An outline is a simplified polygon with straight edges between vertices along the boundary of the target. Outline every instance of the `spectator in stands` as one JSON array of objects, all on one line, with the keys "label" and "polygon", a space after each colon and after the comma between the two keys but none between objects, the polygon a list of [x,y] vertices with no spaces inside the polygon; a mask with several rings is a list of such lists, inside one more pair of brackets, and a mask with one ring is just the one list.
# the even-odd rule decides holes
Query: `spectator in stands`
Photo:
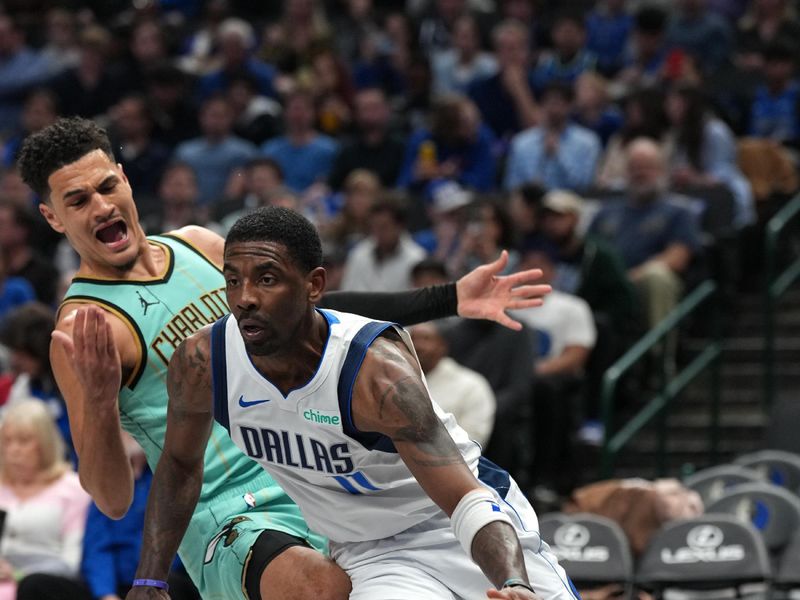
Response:
[{"label": "spectator in stands", "polygon": [[232,130],[234,116],[230,104],[223,96],[213,96],[204,102],[200,109],[201,136],[182,143],[175,149],[174,158],[190,165],[194,168],[200,192],[199,200],[200,206],[211,206],[223,200],[225,188],[231,175],[257,155],[257,148],[252,144],[233,135]]},{"label": "spectator in stands", "polygon": [[120,100],[110,111],[111,120],[110,135],[115,152],[115,156],[121,165],[130,184],[137,194],[137,205],[141,206],[154,203],[161,177],[170,155],[170,150],[160,142],[153,139],[152,134],[154,124],[149,105],[145,98],[139,95],[128,95]]},{"label": "spectator in stands", "polygon": [[506,143],[514,135],[523,130],[537,125],[539,118],[539,108],[534,96],[534,83],[530,57],[530,38],[527,26],[517,21],[509,20],[500,23],[492,30],[492,38],[499,69],[497,74],[475,82],[469,88],[468,93],[478,107],[485,122],[491,128],[498,139]]},{"label": "spectator in stands", "polygon": [[82,30],[79,37],[80,57],[78,64],[64,72],[53,81],[52,88],[59,100],[60,111],[62,115],[78,116],[92,118],[105,114],[107,110],[119,100],[128,87],[128,82],[124,80],[120,72],[112,67],[109,63],[112,40],[111,34],[104,28],[98,25],[90,25]]},{"label": "spectator in stands", "polygon": [[241,138],[258,145],[273,137],[278,133],[282,108],[276,100],[260,94],[256,79],[245,72],[231,76],[226,92],[226,96],[236,116],[233,128],[234,134]]},{"label": "spectator in stands", "polygon": [[340,210],[327,224],[320,228],[323,241],[348,251],[356,244],[366,238],[369,232],[369,218],[372,207],[382,192],[381,183],[376,174],[364,169],[355,169],[347,176],[344,182],[342,194],[342,204]]},{"label": "spectator in stands", "polygon": [[169,56],[168,44],[164,27],[159,20],[152,18],[145,18],[135,23],[131,29],[128,44],[128,51],[126,59],[122,66],[122,75],[127,85],[127,93],[144,91],[145,76],[150,70],[168,60]]},{"label": "spectator in stands", "polygon": [[353,112],[355,88],[349,71],[347,67],[331,48],[324,47],[315,51],[311,56],[309,68],[305,70],[298,79],[299,85],[307,85],[311,91],[317,107],[317,122],[320,132],[332,137],[336,137],[350,128],[353,120]]},{"label": "spectator in stands", "polygon": [[418,33],[418,41],[420,48],[425,54],[434,57],[437,53],[445,51],[453,46],[453,33],[457,19],[467,11],[467,0],[435,0],[431,3],[431,8],[427,15],[423,16],[420,22]]},{"label": "spectator in stands", "polygon": [[29,47],[26,43],[25,34],[21,26],[10,15],[0,15],[0,133],[4,136],[15,131],[22,111],[22,103],[27,93],[38,86],[45,84],[57,73],[58,65],[50,60],[48,56]]},{"label": "spectator in stands", "polygon": [[[554,289],[545,299],[543,306],[512,312],[513,316],[536,332],[537,356],[531,367],[535,375],[533,392],[534,410],[534,424],[531,434],[534,449],[533,478],[536,484],[534,495],[553,489],[560,492],[570,491],[576,482],[574,475],[575,459],[572,447],[573,438],[583,413],[581,404],[586,365],[596,341],[596,330],[590,307],[585,301],[575,295]],[[527,249],[522,262],[523,268],[540,268],[543,272],[542,283],[551,283],[554,279],[557,251],[554,246],[546,242]]]},{"label": "spectator in stands", "polygon": [[6,275],[10,277],[22,277],[32,285],[36,293],[36,298],[46,304],[54,306],[58,274],[50,261],[37,252],[33,234],[36,230],[37,217],[29,206],[12,203],[6,200],[0,200],[0,254],[2,254]]},{"label": "spectator in stands", "polygon": [[57,71],[61,71],[76,66],[79,61],[79,53],[77,33],[77,24],[76,15],[68,9],[55,7],[48,10],[45,17],[45,33],[46,41],[40,52],[46,59],[54,64]]},{"label": "spectator in stands", "polygon": [[[86,534],[83,540],[83,552],[81,564],[81,572],[91,593],[87,599],[108,600],[119,600],[127,594],[134,580],[141,550],[141,542],[147,498],[153,476],[147,466],[144,452],[130,435],[123,431],[122,435],[125,450],[130,460],[134,476],[133,499],[130,507],[122,519],[114,520],[103,514],[94,503],[90,505],[86,522]],[[169,576],[170,596],[173,600],[199,600],[199,596],[184,571],[173,569]]]},{"label": "spectator in stands", "polygon": [[495,139],[490,129],[482,123],[477,108],[469,99],[459,96],[440,98],[433,107],[431,118],[431,127],[413,132],[407,144],[404,161],[397,182],[398,186],[430,195],[429,184],[444,180],[453,180],[466,187],[484,192],[491,190],[495,186],[496,175],[493,151]]},{"label": "spectator in stands", "polygon": [[753,136],[772,139],[777,142],[795,147],[800,141],[800,116],[797,111],[800,107],[800,85],[795,76],[795,49],[787,43],[777,41],[766,46],[763,53],[764,63],[764,82],[757,87],[750,114],[749,134]]},{"label": "spectator in stands", "polygon": [[307,91],[298,89],[287,96],[284,110],[285,134],[266,142],[261,149],[264,155],[276,161],[282,169],[287,187],[301,194],[314,184],[325,180],[331,171],[334,158],[338,150],[338,145],[335,140],[319,133],[314,129],[315,111],[313,96]]},{"label": "spectator in stands", "polygon": [[536,90],[540,92],[554,82],[572,85],[583,72],[595,70],[597,59],[594,53],[586,49],[586,30],[582,14],[571,11],[562,14],[557,17],[552,28],[553,51],[540,56],[534,72],[534,85]]},{"label": "spectator in stands", "polygon": [[154,137],[172,149],[179,143],[195,137],[199,134],[198,116],[197,111],[191,101],[189,87],[186,75],[178,68],[170,64],[162,64],[152,69],[146,76],[146,93],[151,109],[155,124]]},{"label": "spectator in stands", "polygon": [[720,16],[709,10],[706,4],[706,0],[675,0],[676,7],[668,31],[667,39],[670,45],[682,49],[688,53],[704,74],[711,74],[729,61],[732,48],[732,33],[729,25]]},{"label": "spectator in stands", "polygon": [[667,39],[668,17],[667,13],[659,7],[644,5],[636,12],[633,32],[631,38],[631,43],[627,49],[624,61],[624,68],[615,76],[615,81],[621,88],[622,93],[660,83],[665,74],[665,66],[670,53],[670,47]]},{"label": "spectator in stands", "polygon": [[696,218],[686,209],[671,202],[666,186],[667,172],[666,159],[657,143],[646,139],[637,139],[628,144],[628,185],[625,202],[605,205],[592,222],[590,232],[612,245],[620,255],[630,278],[643,296],[648,326],[652,327],[667,315],[679,302],[683,286],[681,276],[688,268],[693,256],[701,250]]},{"label": "spectator in stands", "polygon": [[391,128],[392,111],[385,94],[381,89],[373,87],[360,90],[355,97],[355,120],[356,132],[352,139],[345,141],[335,157],[328,181],[331,188],[338,191],[349,174],[356,169],[365,169],[377,174],[383,186],[393,186],[397,181],[405,150],[405,142],[401,137],[392,133]]},{"label": "spectator in stands", "polygon": [[669,124],[664,105],[664,96],[659,90],[651,88],[642,88],[631,93],[622,100],[624,115],[624,123],[620,131],[611,137],[604,154],[595,183],[597,187],[605,189],[623,189],[627,182],[627,146],[633,140],[642,137],[650,139],[662,146],[663,151],[667,153],[666,138]]},{"label": "spectator in stands", "polygon": [[472,192],[463,188],[455,182],[448,181],[442,183],[434,188],[428,212],[431,223],[431,229],[415,232],[415,239],[431,253],[433,257],[454,272],[460,271],[467,253],[466,245],[470,237],[467,230],[469,222],[469,214],[474,197]]},{"label": "spectator in stands", "polygon": [[148,234],[158,234],[168,231],[172,231],[188,225],[203,225],[208,219],[206,212],[198,206],[199,190],[195,171],[188,163],[172,162],[166,166],[162,175],[158,191],[158,203],[148,213],[140,212],[140,216],[145,230]]},{"label": "spectator in stands", "polygon": [[493,430],[496,402],[494,394],[487,380],[477,372],[460,365],[450,357],[447,342],[436,323],[429,322],[413,326],[409,330],[432,398],[444,411],[453,415],[460,426],[465,429],[471,439],[479,443],[482,447],[486,446]]},{"label": "spectator in stands", "polygon": [[277,190],[284,188],[284,180],[283,171],[278,163],[271,158],[257,157],[247,163],[238,177],[231,177],[225,193],[226,199],[216,207],[215,220],[220,221],[227,218],[233,214],[243,215],[243,211],[267,205],[266,198]]},{"label": "spectator in stands", "polygon": [[219,66],[201,78],[198,84],[199,98],[204,101],[213,95],[227,90],[233,76],[242,73],[248,74],[256,83],[259,94],[269,97],[276,97],[276,92],[274,87],[276,72],[273,66],[258,59],[252,55],[255,44],[255,37],[251,25],[242,19],[231,17],[224,20],[219,26],[216,40],[219,51]]},{"label": "spectator in stands", "polygon": [[0,254],[0,325],[4,324],[6,320],[6,315],[18,307],[35,300],[36,296],[33,288],[27,280],[21,277],[8,277],[5,271],[3,254]]},{"label": "spectator in stands", "polygon": [[355,245],[347,259],[342,285],[342,290],[361,291],[398,291],[407,289],[411,286],[410,275],[412,267],[425,257],[425,251],[411,239],[405,225],[406,208],[398,196],[386,196],[375,203],[371,208],[369,220],[370,237]]},{"label": "spectator in stands", "polygon": [[537,240],[540,235],[540,224],[542,208],[542,200],[546,190],[538,184],[526,184],[512,191],[510,197],[509,211],[516,231],[517,239],[517,248],[522,252],[532,242]]},{"label": "spectator in stands", "polygon": [[595,238],[582,236],[579,227],[585,207],[581,198],[573,193],[557,190],[546,193],[542,201],[543,212],[541,220],[542,231],[557,250],[553,276],[550,282],[555,290],[578,296],[588,303],[596,317],[608,324],[610,329],[623,336],[625,332],[638,331],[636,325],[639,315],[638,301],[633,288],[627,277],[621,258],[613,248]]},{"label": "spectator in stands", "polygon": [[549,189],[562,189],[583,190],[592,183],[601,148],[600,140],[595,133],[571,122],[569,118],[572,111],[574,96],[572,88],[568,84],[552,83],[542,93],[541,125],[522,132],[513,138],[507,164],[504,185],[508,191],[526,183],[538,183]]},{"label": "spectator in stands", "polygon": [[[46,408],[40,402],[26,401],[15,405],[7,411],[0,427],[0,506],[6,513],[0,565],[0,595],[3,599],[44,600],[51,598],[67,598],[84,593],[85,585],[78,579],[83,535],[90,498],[81,486],[77,475],[64,460],[61,439]],[[22,576],[19,585],[14,581]]]},{"label": "spectator in stands", "polygon": [[473,82],[493,76],[497,71],[497,61],[491,53],[482,50],[480,32],[476,18],[470,14],[464,14],[457,18],[453,26],[453,47],[438,53],[433,57],[432,65],[434,93],[438,96],[453,94],[466,94],[470,86]]},{"label": "spectator in stands", "polygon": [[575,105],[574,122],[594,132],[599,138],[604,148],[611,137],[622,126],[623,118],[618,108],[610,103],[607,81],[600,75],[594,72],[585,72],[578,77],[575,83]]},{"label": "spectator in stands", "polygon": [[597,68],[604,76],[611,77],[623,66],[624,55],[633,26],[634,21],[632,16],[626,9],[626,4],[624,0],[607,0],[597,3],[597,7],[586,15],[586,29],[587,37],[586,48],[597,57]]},{"label": "spectator in stands", "polygon": [[735,48],[736,62],[740,68],[750,71],[758,71],[763,67],[764,61],[763,53],[768,45],[777,41],[788,44],[792,47],[792,52],[795,56],[800,46],[800,24],[797,20],[795,9],[787,0],[752,0],[749,9],[738,25]]},{"label": "spectator in stands", "polygon": [[496,260],[504,249],[508,251],[508,263],[504,275],[516,270],[519,260],[519,254],[515,251],[514,227],[509,214],[503,204],[487,199],[477,204],[475,211],[467,225],[464,233],[460,236],[461,242],[458,255],[451,258],[448,266],[454,275],[459,276],[482,264]]},{"label": "spectator in stands", "polygon": [[18,152],[25,138],[29,135],[36,132],[53,123],[58,116],[57,100],[54,94],[46,88],[39,88],[34,90],[26,97],[19,125],[15,129],[14,134],[5,140],[2,150],[2,163],[4,167],[11,167],[16,161]]},{"label": "spectator in stands", "polygon": [[671,89],[666,98],[666,110],[671,126],[669,133],[672,151],[669,157],[670,175],[673,186],[680,188],[700,188],[721,183],[728,187],[734,197],[735,203],[734,226],[741,228],[755,221],[752,193],[749,183],[738,168],[736,142],[730,128],[721,120],[708,111],[701,90],[691,86],[679,86]]},{"label": "spectator in stands", "polygon": [[372,0],[346,0],[345,13],[339,16],[333,15],[334,23],[333,29],[336,33],[334,43],[340,57],[348,63],[352,64],[358,57],[360,47],[365,38],[378,32],[379,26],[377,17]]},{"label": "spectator in stands", "polygon": [[279,22],[267,26],[262,37],[261,58],[277,67],[280,72],[291,77],[295,76],[300,69],[306,67],[313,48],[323,45],[331,36],[331,29],[325,15],[323,3],[306,0],[288,0],[282,3],[283,13]]}]

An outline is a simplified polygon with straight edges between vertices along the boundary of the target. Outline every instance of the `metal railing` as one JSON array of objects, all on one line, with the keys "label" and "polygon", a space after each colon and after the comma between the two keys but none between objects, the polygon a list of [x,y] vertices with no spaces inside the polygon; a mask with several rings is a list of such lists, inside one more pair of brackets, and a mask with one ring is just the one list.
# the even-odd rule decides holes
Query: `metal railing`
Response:
[{"label": "metal railing", "polygon": [[720,366],[723,347],[718,311],[712,310],[712,338],[702,351],[678,373],[670,374],[667,367],[669,358],[667,352],[661,352],[661,390],[623,426],[614,433],[615,402],[617,387],[622,377],[649,352],[660,344],[665,344],[669,335],[676,331],[681,322],[694,313],[702,304],[715,296],[718,287],[714,281],[708,279],[696,288],[666,317],[657,325],[649,331],[604,373],[601,395],[601,406],[605,432],[601,461],[601,477],[607,478],[612,476],[617,455],[635,435],[653,420],[659,417],[658,434],[658,471],[662,476],[666,471],[667,423],[665,409],[699,373],[711,366],[710,390],[711,398],[710,463],[715,462],[718,448],[718,434],[720,391]]},{"label": "metal railing", "polygon": [[766,227],[765,250],[765,279],[764,286],[765,290],[764,307],[764,398],[764,402],[767,407],[771,406],[775,393],[774,359],[775,349],[775,312],[776,304],[779,299],[800,276],[800,257],[796,258],[793,262],[780,273],[776,275],[778,245],[782,232],[786,227],[800,212],[800,194],[783,207],[771,218]]}]

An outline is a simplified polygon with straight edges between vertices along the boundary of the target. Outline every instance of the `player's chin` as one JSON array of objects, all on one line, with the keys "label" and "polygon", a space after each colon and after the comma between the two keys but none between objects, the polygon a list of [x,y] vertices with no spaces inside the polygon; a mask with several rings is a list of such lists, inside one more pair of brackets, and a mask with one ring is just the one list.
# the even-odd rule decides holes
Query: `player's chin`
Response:
[{"label": "player's chin", "polygon": [[268,356],[276,352],[277,346],[274,344],[267,342],[245,342],[245,348],[247,353],[252,356]]}]

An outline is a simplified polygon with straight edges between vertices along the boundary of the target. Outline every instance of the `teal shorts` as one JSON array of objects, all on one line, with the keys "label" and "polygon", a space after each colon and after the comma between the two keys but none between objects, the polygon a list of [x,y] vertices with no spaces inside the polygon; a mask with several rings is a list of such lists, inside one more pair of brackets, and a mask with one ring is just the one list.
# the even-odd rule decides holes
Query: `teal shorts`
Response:
[{"label": "teal shorts", "polygon": [[[298,508],[284,492],[270,480],[253,482],[249,489],[231,490],[232,494],[223,499],[211,502],[194,513],[179,551],[181,559],[204,600],[250,600],[244,588],[244,577],[253,546],[257,538],[266,530],[280,531],[303,540],[311,547],[323,553],[327,553],[327,540],[309,530]],[[265,487],[258,486],[265,483],[270,483]]]}]

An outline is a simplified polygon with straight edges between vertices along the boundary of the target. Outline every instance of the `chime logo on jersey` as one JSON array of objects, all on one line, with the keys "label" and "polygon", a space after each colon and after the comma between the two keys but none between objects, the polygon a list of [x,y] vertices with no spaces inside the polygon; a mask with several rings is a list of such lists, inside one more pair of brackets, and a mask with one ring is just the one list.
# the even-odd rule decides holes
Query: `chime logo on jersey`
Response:
[{"label": "chime logo on jersey", "polygon": [[247,456],[257,460],[262,459],[273,463],[333,474],[346,474],[353,471],[353,463],[348,443],[336,443],[329,446],[318,440],[299,434],[281,430],[277,431],[266,428],[257,428],[241,426],[239,428]]}]

